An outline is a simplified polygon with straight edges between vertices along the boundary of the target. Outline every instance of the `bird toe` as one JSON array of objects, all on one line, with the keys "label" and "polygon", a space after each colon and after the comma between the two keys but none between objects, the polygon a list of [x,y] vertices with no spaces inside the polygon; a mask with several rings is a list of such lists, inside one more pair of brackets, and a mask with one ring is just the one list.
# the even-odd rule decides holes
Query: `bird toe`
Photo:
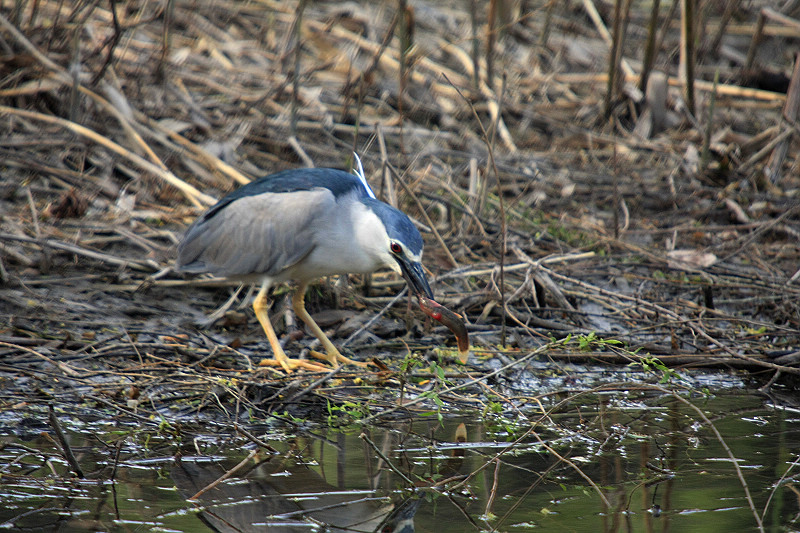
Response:
[{"label": "bird toe", "polygon": [[298,359],[293,359],[289,358],[283,359],[269,358],[271,359],[264,359],[259,362],[259,366],[282,367],[288,374],[299,369],[315,372],[329,372],[331,368],[315,362]]}]

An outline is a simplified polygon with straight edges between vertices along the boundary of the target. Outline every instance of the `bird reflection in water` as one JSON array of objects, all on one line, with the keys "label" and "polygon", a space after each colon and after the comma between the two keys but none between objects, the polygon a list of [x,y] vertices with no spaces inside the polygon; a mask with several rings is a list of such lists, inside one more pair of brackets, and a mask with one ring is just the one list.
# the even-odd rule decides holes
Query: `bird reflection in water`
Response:
[{"label": "bird reflection in water", "polygon": [[[337,487],[324,474],[323,458],[311,459],[288,454],[282,457],[270,456],[265,459],[254,459],[251,464],[211,488],[207,488],[225,475],[226,469],[219,464],[185,458],[176,460],[171,475],[180,492],[201,508],[200,517],[212,530],[224,533],[243,532],[266,532],[274,533],[304,532],[321,527],[326,531],[401,533],[413,533],[415,516],[421,501],[411,487],[400,497],[389,498],[384,487],[396,488],[398,478],[383,468],[379,459],[374,467],[375,476],[369,476],[369,460],[366,473],[371,489],[345,489],[347,444],[341,434],[341,439],[336,445]],[[442,468],[451,474],[458,470],[463,459],[463,450],[455,450]],[[372,453],[368,447],[354,447],[351,440],[350,453],[357,449],[362,473],[364,466],[362,452]],[[466,433],[462,423],[456,431],[455,442],[464,442]],[[384,455],[392,448],[384,443]],[[348,479],[359,479],[351,474]],[[320,449],[329,448],[323,444]]]}]

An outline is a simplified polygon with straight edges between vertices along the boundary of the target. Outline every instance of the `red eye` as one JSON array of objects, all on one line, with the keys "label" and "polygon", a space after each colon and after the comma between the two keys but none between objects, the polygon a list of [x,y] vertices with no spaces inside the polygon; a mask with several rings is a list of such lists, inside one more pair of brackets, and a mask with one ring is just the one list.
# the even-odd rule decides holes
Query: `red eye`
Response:
[{"label": "red eye", "polygon": [[390,246],[391,251],[396,254],[401,254],[403,250],[401,245],[395,242],[392,242]]}]

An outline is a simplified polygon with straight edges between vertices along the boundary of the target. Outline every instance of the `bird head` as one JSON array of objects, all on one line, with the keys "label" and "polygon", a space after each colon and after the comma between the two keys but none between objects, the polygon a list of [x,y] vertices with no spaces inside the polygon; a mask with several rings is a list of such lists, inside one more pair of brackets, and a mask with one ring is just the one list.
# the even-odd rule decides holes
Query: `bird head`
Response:
[{"label": "bird head", "polygon": [[379,223],[383,226],[380,239],[375,242],[383,264],[403,276],[407,283],[410,291],[415,295],[422,295],[433,299],[433,294],[421,263],[421,258],[424,244],[421,235],[407,215],[383,202],[372,199],[366,198],[361,201],[377,218]]}]

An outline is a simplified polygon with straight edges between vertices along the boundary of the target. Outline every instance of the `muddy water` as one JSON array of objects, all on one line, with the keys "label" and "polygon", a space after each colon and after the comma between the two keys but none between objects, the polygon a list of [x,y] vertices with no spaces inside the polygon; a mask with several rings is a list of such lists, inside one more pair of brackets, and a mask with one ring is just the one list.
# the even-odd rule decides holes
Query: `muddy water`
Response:
[{"label": "muddy water", "polygon": [[319,423],[289,432],[279,424],[255,423],[247,429],[274,448],[272,453],[233,433],[202,426],[164,424],[159,430],[144,429],[138,424],[101,419],[88,423],[64,412],[58,414],[85,479],[75,479],[52,438],[45,407],[31,406],[2,412],[0,431],[0,529],[29,531],[323,531],[414,531],[456,532],[473,531],[757,531],[760,520],[768,531],[796,530],[800,508],[793,480],[800,474],[797,463],[800,416],[792,409],[775,407],[762,397],[740,390],[707,396],[671,395],[615,391],[576,396],[552,409],[547,419],[538,412],[487,412],[458,416],[396,421],[387,426],[335,431]]}]

